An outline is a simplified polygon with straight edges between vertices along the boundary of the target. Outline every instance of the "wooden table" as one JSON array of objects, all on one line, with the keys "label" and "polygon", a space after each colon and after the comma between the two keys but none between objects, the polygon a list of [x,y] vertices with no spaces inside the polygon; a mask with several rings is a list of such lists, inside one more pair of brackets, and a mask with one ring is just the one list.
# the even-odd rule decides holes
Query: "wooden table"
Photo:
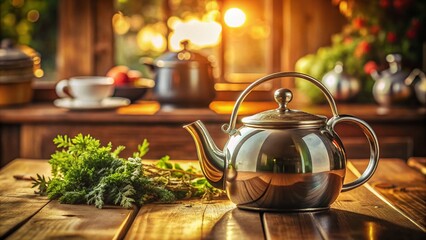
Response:
[{"label": "wooden table", "polygon": [[[341,193],[336,202],[332,204],[331,209],[326,211],[298,213],[253,212],[239,209],[227,199],[220,199],[204,203],[199,200],[183,201],[170,204],[148,204],[139,209],[124,209],[110,206],[100,209],[86,205],[66,205],[35,195],[30,181],[17,180],[12,176],[21,175],[50,174],[50,165],[44,160],[17,159],[0,170],[0,239],[209,239],[416,239],[426,239],[426,187],[425,176],[418,171],[409,167],[400,159],[382,159],[376,173],[369,183],[349,192]],[[354,179],[367,164],[367,160],[357,160],[348,166],[346,181]]]}]

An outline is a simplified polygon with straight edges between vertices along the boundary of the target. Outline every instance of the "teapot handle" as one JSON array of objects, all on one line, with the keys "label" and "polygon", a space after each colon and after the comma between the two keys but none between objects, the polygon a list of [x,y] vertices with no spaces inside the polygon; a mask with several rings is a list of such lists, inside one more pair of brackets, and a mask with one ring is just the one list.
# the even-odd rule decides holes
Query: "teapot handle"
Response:
[{"label": "teapot handle", "polygon": [[301,78],[309,81],[319,88],[325,96],[329,104],[332,111],[333,117],[339,117],[335,102],[331,94],[327,88],[318,80],[308,75],[296,72],[278,72],[266,76],[259,79],[249,85],[241,94],[237,100],[235,104],[231,115],[229,124],[222,125],[222,131],[230,135],[234,135],[237,131],[235,128],[239,107],[249,93],[257,86],[264,82],[277,78],[290,77]]},{"label": "teapot handle", "polygon": [[333,132],[334,132],[334,127],[337,123],[342,122],[349,122],[353,123],[361,128],[369,143],[370,149],[370,160],[368,165],[360,177],[352,182],[343,185],[342,192],[348,191],[353,189],[363,184],[369,180],[374,173],[378,165],[379,161],[379,147],[377,137],[371,127],[364,121],[355,117],[348,115],[343,115],[335,117],[328,120],[327,124],[327,128]]}]

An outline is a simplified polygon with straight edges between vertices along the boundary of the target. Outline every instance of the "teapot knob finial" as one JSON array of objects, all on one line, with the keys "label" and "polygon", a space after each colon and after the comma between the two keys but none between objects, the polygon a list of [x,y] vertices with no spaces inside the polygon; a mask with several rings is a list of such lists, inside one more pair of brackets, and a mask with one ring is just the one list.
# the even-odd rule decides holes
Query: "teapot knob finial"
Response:
[{"label": "teapot knob finial", "polygon": [[288,89],[282,88],[275,91],[274,96],[275,101],[279,104],[279,108],[278,109],[282,111],[286,111],[290,109],[287,106],[288,103],[292,100],[293,96],[292,92]]}]

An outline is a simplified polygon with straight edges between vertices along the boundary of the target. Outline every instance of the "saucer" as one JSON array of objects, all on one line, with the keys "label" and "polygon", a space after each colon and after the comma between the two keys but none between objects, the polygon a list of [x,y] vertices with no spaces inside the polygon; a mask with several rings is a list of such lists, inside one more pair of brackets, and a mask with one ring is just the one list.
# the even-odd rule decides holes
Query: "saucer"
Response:
[{"label": "saucer", "polygon": [[129,105],[130,104],[130,100],[126,98],[116,97],[110,97],[112,98],[108,98],[101,100],[103,101],[93,103],[91,102],[87,102],[75,101],[74,99],[68,98],[62,98],[54,100],[54,105],[58,107],[74,110],[95,110],[112,109],[120,107]]}]

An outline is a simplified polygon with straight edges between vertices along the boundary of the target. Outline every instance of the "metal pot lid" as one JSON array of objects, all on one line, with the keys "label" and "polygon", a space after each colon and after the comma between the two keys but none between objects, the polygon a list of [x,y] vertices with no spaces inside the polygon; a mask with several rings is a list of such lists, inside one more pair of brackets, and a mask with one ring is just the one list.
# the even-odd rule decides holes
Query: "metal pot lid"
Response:
[{"label": "metal pot lid", "polygon": [[9,69],[32,68],[33,66],[33,61],[30,56],[29,56],[17,48],[15,48],[11,40],[7,39],[6,39],[1,42],[0,55],[0,69]]},{"label": "metal pot lid", "polygon": [[184,49],[178,52],[168,52],[164,54],[159,57],[154,61],[154,65],[157,67],[172,67],[178,64],[183,64],[188,65],[194,67],[198,67],[201,65],[207,64],[211,64],[209,60],[204,56],[201,54],[190,51],[188,48],[189,41],[186,40],[181,42],[183,48]]},{"label": "metal pot lid", "polygon": [[325,116],[317,115],[310,114],[302,111],[296,110],[292,110],[287,107],[288,103],[292,100],[293,96],[291,91],[287,89],[277,89],[274,94],[275,101],[278,103],[279,107],[276,109],[265,111],[242,119],[242,122],[247,126],[262,128],[310,128],[320,127],[324,125],[327,119]]}]

